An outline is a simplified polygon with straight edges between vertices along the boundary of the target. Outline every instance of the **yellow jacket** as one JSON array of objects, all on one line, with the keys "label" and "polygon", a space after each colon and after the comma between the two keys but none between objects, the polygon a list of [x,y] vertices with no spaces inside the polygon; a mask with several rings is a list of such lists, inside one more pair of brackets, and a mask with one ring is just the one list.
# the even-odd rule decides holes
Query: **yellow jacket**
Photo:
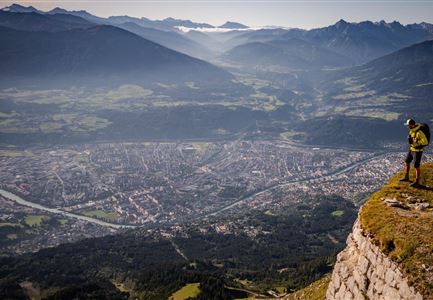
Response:
[{"label": "yellow jacket", "polygon": [[420,124],[417,123],[416,126],[409,131],[409,136],[412,138],[413,142],[410,146],[410,151],[414,151],[416,152],[423,151],[422,145],[423,146],[424,146],[428,145],[428,141],[427,138],[420,128]]}]

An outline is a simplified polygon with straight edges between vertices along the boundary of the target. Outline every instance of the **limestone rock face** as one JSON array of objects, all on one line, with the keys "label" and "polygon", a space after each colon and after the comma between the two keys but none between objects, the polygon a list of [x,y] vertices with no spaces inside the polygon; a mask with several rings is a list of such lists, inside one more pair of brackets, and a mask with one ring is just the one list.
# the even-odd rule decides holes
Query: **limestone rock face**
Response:
[{"label": "limestone rock face", "polygon": [[326,296],[326,300],[363,300],[367,299],[376,300],[421,300],[424,298],[411,287],[409,287],[407,280],[404,278],[397,265],[381,252],[379,248],[373,244],[369,238],[363,235],[359,220],[357,220],[354,225],[353,230],[347,240],[347,247],[337,257],[337,261],[332,274],[332,279],[328,288]]}]

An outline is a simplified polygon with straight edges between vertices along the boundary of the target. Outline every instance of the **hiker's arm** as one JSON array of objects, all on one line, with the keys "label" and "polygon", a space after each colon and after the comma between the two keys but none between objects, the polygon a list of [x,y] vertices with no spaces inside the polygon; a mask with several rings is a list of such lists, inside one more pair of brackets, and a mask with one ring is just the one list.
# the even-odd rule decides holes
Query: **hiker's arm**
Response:
[{"label": "hiker's arm", "polygon": [[414,144],[415,142],[416,146],[424,146],[428,144],[428,141],[425,135],[422,131],[418,131],[414,139]]}]

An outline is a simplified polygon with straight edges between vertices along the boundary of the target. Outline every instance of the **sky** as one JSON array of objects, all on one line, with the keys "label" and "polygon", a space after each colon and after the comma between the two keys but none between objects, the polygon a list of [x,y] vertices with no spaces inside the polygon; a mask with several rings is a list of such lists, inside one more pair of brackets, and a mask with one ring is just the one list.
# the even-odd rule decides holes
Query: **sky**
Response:
[{"label": "sky", "polygon": [[233,21],[242,23],[251,27],[277,26],[308,29],[327,26],[335,23],[341,19],[351,22],[358,22],[367,20],[374,21],[384,20],[388,22],[397,21],[403,24],[426,22],[433,23],[433,0],[267,0],[185,0],[110,0],[106,1],[98,0],[86,0],[50,1],[46,0],[38,1],[8,1],[0,0],[0,8],[15,3],[27,6],[31,5],[41,10],[49,10],[57,6],[70,10],[86,10],[93,14],[104,17],[115,15],[126,15],[138,17],[145,17],[151,19],[163,19],[169,17],[207,23],[214,25],[221,25],[227,21]]}]

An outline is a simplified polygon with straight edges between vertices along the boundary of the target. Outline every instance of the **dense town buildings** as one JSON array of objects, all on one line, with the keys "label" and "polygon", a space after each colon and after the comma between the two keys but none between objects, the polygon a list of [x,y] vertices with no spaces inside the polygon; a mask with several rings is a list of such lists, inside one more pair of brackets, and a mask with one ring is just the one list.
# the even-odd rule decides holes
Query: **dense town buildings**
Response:
[{"label": "dense town buildings", "polygon": [[[217,143],[138,143],[92,144],[50,149],[34,149],[3,151],[0,160],[2,171],[0,175],[1,188],[20,196],[27,201],[65,212],[97,218],[115,224],[124,224],[153,228],[157,225],[174,225],[187,221],[202,220],[210,217],[217,218],[220,213],[238,214],[253,209],[277,212],[294,203],[302,202],[305,195],[328,195],[337,194],[356,203],[360,203],[370,193],[382,185],[387,178],[401,168],[401,162],[404,152],[383,152],[353,151],[341,149],[322,149],[295,145],[283,142],[255,141],[233,141]],[[64,217],[34,208],[27,208],[1,196],[0,201],[0,224],[19,224],[26,226],[24,219],[29,215],[45,215],[45,227],[40,226],[38,235],[9,235],[2,247],[2,252],[18,251],[25,252],[85,237],[106,235],[115,230],[72,218],[48,226],[47,219],[60,220]],[[224,231],[231,227],[220,223],[216,230]]]}]

